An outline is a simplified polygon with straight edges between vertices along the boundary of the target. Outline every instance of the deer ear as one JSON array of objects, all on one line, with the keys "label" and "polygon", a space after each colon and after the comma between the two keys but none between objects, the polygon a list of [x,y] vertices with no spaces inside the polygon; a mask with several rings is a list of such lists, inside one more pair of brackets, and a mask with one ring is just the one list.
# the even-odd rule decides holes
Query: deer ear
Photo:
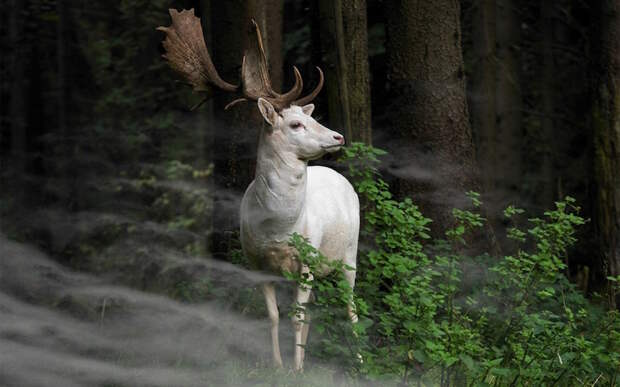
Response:
[{"label": "deer ear", "polygon": [[313,112],[315,107],[314,104],[307,104],[301,108],[304,114],[311,116],[312,112]]},{"label": "deer ear", "polygon": [[277,113],[271,103],[265,99],[259,97],[258,102],[258,107],[263,117],[271,126],[275,125],[277,117]]}]

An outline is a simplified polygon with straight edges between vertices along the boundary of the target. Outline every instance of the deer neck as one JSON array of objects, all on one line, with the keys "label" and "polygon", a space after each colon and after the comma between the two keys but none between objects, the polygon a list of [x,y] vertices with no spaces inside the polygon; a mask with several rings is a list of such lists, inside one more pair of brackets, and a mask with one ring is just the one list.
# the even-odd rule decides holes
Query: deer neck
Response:
[{"label": "deer neck", "polygon": [[301,215],[305,204],[307,179],[307,162],[299,159],[288,147],[286,141],[275,132],[262,129],[257,154],[257,163],[255,181],[255,190],[256,200],[267,219],[274,227],[284,229],[291,227],[295,224]]}]

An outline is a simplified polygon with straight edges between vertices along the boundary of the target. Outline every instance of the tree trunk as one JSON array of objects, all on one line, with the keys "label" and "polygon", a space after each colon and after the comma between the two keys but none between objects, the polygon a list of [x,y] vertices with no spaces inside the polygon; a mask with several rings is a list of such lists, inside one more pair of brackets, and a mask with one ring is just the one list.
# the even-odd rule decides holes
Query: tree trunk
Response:
[{"label": "tree trunk", "polygon": [[[214,151],[216,147],[215,141],[216,137],[213,115],[213,100],[210,99],[203,103],[200,109],[202,112],[197,119],[199,128],[203,128],[198,134],[201,145],[200,163],[205,166],[210,165],[214,162]],[[205,251],[210,251],[214,241],[213,230],[215,230],[214,217],[216,211],[213,198],[216,185],[214,179],[207,179],[206,186],[211,195],[209,198],[211,211],[207,220],[205,234],[202,241],[203,245]],[[201,23],[204,35],[206,45],[209,49],[213,47],[212,24],[212,0],[200,0],[199,4]]]},{"label": "tree trunk", "polygon": [[272,85],[275,91],[281,89],[283,80],[283,41],[282,37],[283,25],[284,0],[256,0],[248,2],[249,13],[250,17],[255,19],[261,28],[263,33],[263,42],[271,76]]},{"label": "tree trunk", "polygon": [[[495,0],[481,0],[475,5],[473,17],[473,29],[472,33],[473,49],[476,62],[472,70],[472,90],[470,100],[472,130],[476,135],[478,164],[481,171],[481,181],[486,192],[494,192],[497,185],[497,156],[496,151],[499,139],[496,134],[496,109],[495,105],[496,79],[496,11]],[[489,199],[495,200],[495,196]]]},{"label": "tree trunk", "polygon": [[[206,46],[209,48],[213,47],[212,31],[211,27],[212,9],[212,0],[200,0],[199,6],[200,10],[201,24],[203,30]],[[214,161],[212,156],[215,134],[213,130],[207,130],[200,133],[203,152],[201,155],[201,160],[207,164]],[[211,119],[213,115],[213,102],[211,99],[205,102],[204,102],[201,109],[204,113],[200,117],[202,126],[209,128],[212,120]]]},{"label": "tree trunk", "polygon": [[[230,249],[239,225],[238,215],[240,200],[246,188],[253,179],[256,155],[257,140],[263,120],[254,102],[250,102],[236,105],[225,112],[223,107],[234,98],[230,95],[222,95],[215,98],[213,105],[214,113],[213,129],[214,133],[214,143],[213,148],[215,191],[213,222],[213,234],[211,244],[211,251],[223,259]],[[282,0],[234,0],[211,4],[213,44],[213,61],[223,79],[231,83],[238,83],[244,48],[246,47],[250,20],[254,18],[261,29],[266,53],[270,66],[274,90],[278,88],[282,78]]]},{"label": "tree trunk", "polygon": [[326,89],[328,100],[329,125],[331,129],[343,132],[347,142],[359,141],[370,144],[372,139],[371,126],[369,71],[367,39],[367,29],[366,0],[319,0],[320,37],[322,56],[326,78]]},{"label": "tree trunk", "polygon": [[542,201],[547,209],[552,204],[555,199],[559,199],[555,196],[556,176],[554,172],[554,156],[555,152],[554,127],[554,87],[555,69],[553,48],[554,44],[554,16],[553,18],[554,4],[552,1],[541,1],[541,21],[542,43],[541,47],[542,55],[542,77],[541,81],[542,89],[542,110],[543,116],[542,120],[543,150],[541,167],[544,181],[544,185],[542,188]]},{"label": "tree trunk", "polygon": [[497,5],[497,37],[497,77],[496,106],[497,112],[496,135],[499,140],[496,155],[496,175],[498,179],[498,196],[500,201],[508,203],[519,199],[522,171],[522,100],[520,86],[520,67],[518,54],[518,46],[520,42],[520,23],[516,4],[511,0],[498,0]]},{"label": "tree trunk", "polygon": [[68,98],[67,77],[67,69],[69,71],[67,51],[68,36],[67,25],[69,24],[68,13],[67,0],[57,0],[56,7],[56,12],[58,17],[56,27],[56,69],[57,85],[56,102],[57,134],[60,141],[56,148],[57,156],[60,160],[60,166],[57,171],[60,183],[63,187],[62,191],[67,195],[64,199],[68,208],[75,210],[80,207],[80,192],[77,188],[74,160],[74,139],[67,121],[67,102]]},{"label": "tree trunk", "polygon": [[620,229],[619,211],[620,205],[620,36],[620,6],[616,0],[600,0],[595,3],[596,11],[592,40],[594,44],[593,83],[592,81],[593,100],[592,119],[594,143],[594,177],[595,195],[594,232],[597,237],[598,251],[598,260],[591,271],[593,285],[599,289],[606,288],[611,308],[616,308],[617,304],[611,284],[605,277],[619,275],[620,257],[618,244]]},{"label": "tree trunk", "polygon": [[64,144],[67,144],[68,139],[66,116],[66,69],[66,30],[65,25],[67,16],[65,0],[57,0],[56,8],[57,16],[58,14],[56,45],[57,50],[56,54],[57,58],[57,85],[58,89],[57,94],[57,128],[62,138]]},{"label": "tree trunk", "polygon": [[433,219],[433,234],[438,235],[455,223],[450,212],[454,206],[462,206],[466,191],[479,188],[474,178],[475,157],[466,101],[464,72],[461,45],[459,2],[446,0],[427,2],[416,2],[401,0],[387,1],[387,37],[388,77],[391,96],[390,114],[394,140],[401,148],[393,147],[396,151],[393,172],[398,177],[397,190],[400,196],[412,196],[421,206],[425,214]]}]

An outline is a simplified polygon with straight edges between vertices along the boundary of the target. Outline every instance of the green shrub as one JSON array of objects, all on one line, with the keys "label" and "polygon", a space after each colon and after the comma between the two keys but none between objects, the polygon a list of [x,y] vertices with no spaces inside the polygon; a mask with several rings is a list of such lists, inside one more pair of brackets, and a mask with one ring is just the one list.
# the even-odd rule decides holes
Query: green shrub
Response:
[{"label": "green shrub", "polygon": [[[313,311],[312,320],[323,334],[319,353],[308,347],[309,352],[332,361],[348,357],[351,371],[373,379],[389,376],[400,378],[405,384],[416,382],[433,385],[511,386],[516,385],[615,385],[620,364],[620,319],[617,311],[607,311],[587,300],[565,276],[567,250],[576,242],[575,231],[584,221],[573,198],[567,197],[540,218],[527,219],[530,228],[508,227],[508,237],[518,244],[516,254],[494,258],[489,254],[471,257],[465,254],[469,232],[483,226],[485,220],[478,212],[482,204],[477,192],[466,193],[472,204],[471,209],[454,209],[455,226],[445,232],[445,239],[432,239],[429,234],[430,219],[424,217],[410,199],[399,201],[394,198],[377,170],[378,158],[385,152],[356,142],[344,150],[341,160],[348,168],[349,176],[364,204],[364,248],[359,251],[355,296],[361,323],[353,328],[347,328],[345,307],[351,291],[339,273],[347,269],[340,263],[331,263],[334,276],[312,280],[317,299]],[[298,235],[292,235],[291,243],[299,250],[301,261],[315,268],[327,264],[325,258]],[[463,269],[472,265],[478,269],[475,284],[464,284]],[[525,211],[509,206],[503,213],[511,222]],[[290,273],[289,278],[303,285],[309,285],[307,278]],[[362,354],[363,362],[354,361],[356,352]]]}]

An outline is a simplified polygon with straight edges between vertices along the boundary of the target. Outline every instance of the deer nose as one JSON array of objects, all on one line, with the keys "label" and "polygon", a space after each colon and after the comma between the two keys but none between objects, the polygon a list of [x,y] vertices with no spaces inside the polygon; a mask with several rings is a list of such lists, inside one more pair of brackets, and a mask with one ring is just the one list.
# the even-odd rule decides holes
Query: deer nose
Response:
[{"label": "deer nose", "polygon": [[344,140],[343,136],[339,135],[334,135],[333,138],[338,141],[339,141],[340,144],[344,144]]}]

